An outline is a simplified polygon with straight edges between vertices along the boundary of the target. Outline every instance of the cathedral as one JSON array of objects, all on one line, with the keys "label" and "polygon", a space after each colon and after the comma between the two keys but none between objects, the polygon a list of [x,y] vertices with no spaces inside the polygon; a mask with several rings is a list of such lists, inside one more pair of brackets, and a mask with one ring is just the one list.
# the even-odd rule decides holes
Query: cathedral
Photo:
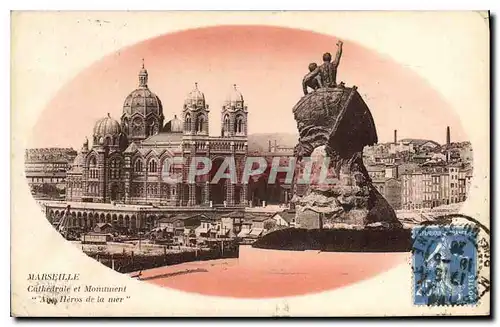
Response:
[{"label": "cathedral", "polygon": [[[235,85],[221,107],[221,135],[217,137],[209,136],[209,106],[195,82],[194,88],[185,98],[181,119],[176,116],[164,124],[165,119],[161,99],[148,88],[148,73],[143,64],[138,76],[139,82],[138,88],[131,92],[125,99],[120,121],[113,119],[109,114],[96,122],[93,131],[91,148],[87,139],[67,173],[66,201],[136,204],[149,204],[163,206],[243,206],[247,204],[248,184],[230,183],[230,179],[221,179],[216,185],[209,182],[226,157],[234,157],[238,174],[242,171],[248,153],[247,132],[247,118],[248,112],[242,95]],[[193,184],[187,182],[190,159],[195,156],[210,158],[212,165],[211,171],[207,174],[197,177]],[[182,176],[175,184],[165,178],[172,174]],[[176,164],[165,164],[174,161]],[[184,160],[184,164],[176,163]]]}]

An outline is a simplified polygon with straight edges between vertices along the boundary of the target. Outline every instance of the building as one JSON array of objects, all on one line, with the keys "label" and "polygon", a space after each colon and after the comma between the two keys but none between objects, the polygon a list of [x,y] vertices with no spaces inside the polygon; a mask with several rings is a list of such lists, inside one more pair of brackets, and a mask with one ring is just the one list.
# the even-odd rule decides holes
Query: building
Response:
[{"label": "building", "polygon": [[396,210],[401,209],[402,205],[402,199],[401,182],[398,178],[390,177],[389,178],[375,179],[371,180],[373,185],[384,197],[392,207]]},{"label": "building", "polygon": [[404,209],[419,209],[423,207],[424,199],[427,199],[427,194],[424,195],[424,188],[428,193],[429,189],[425,189],[424,186],[428,186],[428,177],[423,173],[421,169],[417,169],[417,170],[403,174],[401,175],[402,185],[402,205]]},{"label": "building", "polygon": [[114,230],[111,224],[107,223],[99,223],[94,227],[93,232],[98,233],[110,233],[114,232]]},{"label": "building", "polygon": [[441,205],[456,203],[465,201],[470,187],[470,182],[472,178],[472,168],[459,163],[448,164],[442,161],[438,162],[430,161],[414,170],[401,174],[402,186],[402,207],[405,209],[411,209],[432,208]]},{"label": "building", "polygon": [[426,152],[434,149],[441,146],[440,145],[440,144],[434,141],[425,139],[417,139],[408,138],[400,140],[400,142],[405,143],[411,145],[415,152]]},{"label": "building", "polygon": [[294,149],[294,147],[290,147],[278,145],[278,144],[277,140],[274,140],[274,145],[271,140],[268,140],[268,152],[271,153],[279,153],[283,155],[293,155]]},{"label": "building", "polygon": [[296,212],[291,210],[283,210],[285,211],[278,212],[274,214],[271,218],[275,220],[276,222],[276,226],[287,227],[295,227],[295,220]]},{"label": "building", "polygon": [[428,161],[432,160],[433,156],[433,155],[425,153],[420,153],[412,156],[412,162],[419,164],[423,164],[427,162]]},{"label": "building", "polygon": [[389,152],[390,154],[394,154],[402,152],[406,152],[413,153],[415,152],[414,143],[408,142],[398,141],[400,142],[397,142],[390,144]]},{"label": "building", "polygon": [[66,182],[67,170],[69,169],[77,154],[75,150],[71,148],[36,148],[25,150],[25,173],[28,184],[35,198],[50,198],[55,199],[64,198],[64,194],[66,187]]},{"label": "building", "polygon": [[377,180],[385,178],[386,171],[385,170],[386,166],[383,164],[379,164],[375,165],[370,165],[366,166],[366,168],[371,179],[373,180]]},{"label": "building", "polygon": [[459,148],[459,152],[460,156],[462,162],[472,162],[473,160],[473,149],[470,142],[463,142]]},{"label": "building", "polygon": [[[208,184],[226,157],[234,158],[237,169],[241,172],[247,153],[247,120],[248,110],[242,94],[235,86],[229,93],[220,110],[222,126],[221,135],[217,137],[209,136],[209,106],[204,95],[195,83],[194,89],[186,96],[181,119],[175,116],[165,124],[162,100],[148,88],[148,72],[143,66],[139,73],[139,86],[125,98],[120,122],[112,118],[109,114],[95,123],[92,138],[92,147],[86,140],[68,172],[66,200],[73,201],[108,203],[113,202],[129,204],[149,204],[169,206],[242,206],[247,204],[248,184],[230,183],[228,179],[222,179],[216,184]],[[188,183],[188,173],[191,157],[208,157],[212,162],[212,171],[204,176],[198,176],[194,183]],[[173,183],[170,177],[181,176],[181,180]]]}]

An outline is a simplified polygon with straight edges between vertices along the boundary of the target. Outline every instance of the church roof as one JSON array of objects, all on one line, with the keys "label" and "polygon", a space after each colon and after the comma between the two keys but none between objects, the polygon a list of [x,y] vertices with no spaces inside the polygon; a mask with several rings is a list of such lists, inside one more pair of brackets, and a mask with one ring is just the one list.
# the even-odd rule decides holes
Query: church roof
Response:
[{"label": "church roof", "polygon": [[183,135],[182,133],[162,132],[148,138],[142,142],[145,145],[154,145],[156,141],[156,143],[178,143],[182,142]]},{"label": "church roof", "polygon": [[123,115],[131,116],[137,113],[145,117],[151,113],[162,116],[163,112],[162,103],[157,95],[150,91],[147,84],[148,80],[148,73],[144,66],[144,62],[143,60],[142,67],[139,73],[139,84],[138,88],[131,92],[126,98],[124,102],[123,109]]},{"label": "church roof", "polygon": [[283,210],[285,211],[275,213],[272,217],[274,217],[277,215],[278,215],[288,223],[289,223],[295,219],[296,215],[295,211]]},{"label": "church roof", "polygon": [[127,148],[125,151],[125,153],[134,153],[138,151],[138,147],[135,142],[132,142]]},{"label": "church roof", "polygon": [[94,126],[93,135],[96,136],[104,137],[107,135],[118,136],[121,132],[121,128],[119,122],[112,118],[108,112],[108,115],[105,117],[97,121]]},{"label": "church roof", "polygon": [[234,84],[232,89],[227,96],[224,103],[223,108],[223,109],[236,110],[241,109],[246,110],[246,108],[244,105],[244,99],[242,94],[237,88],[236,84]]},{"label": "church roof", "polygon": [[187,96],[185,100],[185,106],[195,107],[196,106],[204,106],[205,104],[205,97],[203,93],[198,89],[198,85],[196,82],[194,88]]},{"label": "church roof", "polygon": [[178,115],[174,115],[174,118],[166,123],[164,128],[163,129],[164,132],[173,132],[182,133],[183,131],[183,126],[182,121],[176,116]]},{"label": "church roof", "polygon": [[133,115],[136,113],[138,113],[145,117],[151,113],[162,115],[163,111],[162,103],[158,96],[154,93],[150,91],[147,87],[140,87],[131,92],[126,98],[124,102],[123,109],[123,113],[129,115]]},{"label": "church roof", "polygon": [[73,167],[78,166],[82,166],[84,165],[85,157],[80,151],[75,158],[72,165]]},{"label": "church roof", "polygon": [[150,149],[141,147],[141,148],[138,149],[139,153],[143,156],[146,156],[150,151]]},{"label": "church roof", "polygon": [[226,102],[234,103],[238,102],[242,102],[244,101],[242,93],[238,90],[236,84],[235,85],[234,83],[233,88],[226,98]]}]

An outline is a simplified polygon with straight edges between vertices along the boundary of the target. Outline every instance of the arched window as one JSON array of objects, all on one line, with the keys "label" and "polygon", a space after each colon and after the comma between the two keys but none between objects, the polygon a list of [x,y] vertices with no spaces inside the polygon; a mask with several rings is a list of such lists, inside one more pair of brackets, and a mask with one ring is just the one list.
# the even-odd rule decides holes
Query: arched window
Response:
[{"label": "arched window", "polygon": [[187,113],[185,117],[185,131],[191,131],[191,118],[189,113]]},{"label": "arched window", "polygon": [[204,117],[203,114],[201,114],[197,116],[196,125],[196,131],[198,132],[202,132],[203,130],[204,121]]},{"label": "arched window", "polygon": [[148,171],[154,173],[158,172],[157,171],[157,162],[155,160],[151,160],[149,163],[148,167]]},{"label": "arched window", "polygon": [[243,131],[243,118],[242,116],[238,116],[236,119],[234,129],[235,133],[242,133]]},{"label": "arched window", "polygon": [[94,178],[92,179],[98,178],[98,176],[97,161],[95,157],[92,157],[89,162],[89,178]]},{"label": "arched window", "polygon": [[139,158],[135,163],[134,167],[134,171],[137,172],[142,172],[142,162]]},{"label": "arched window", "polygon": [[227,132],[230,130],[230,122],[229,115],[226,114],[224,117],[224,131]]},{"label": "arched window", "polygon": [[94,157],[93,156],[90,160],[90,166],[96,166],[96,158]]}]

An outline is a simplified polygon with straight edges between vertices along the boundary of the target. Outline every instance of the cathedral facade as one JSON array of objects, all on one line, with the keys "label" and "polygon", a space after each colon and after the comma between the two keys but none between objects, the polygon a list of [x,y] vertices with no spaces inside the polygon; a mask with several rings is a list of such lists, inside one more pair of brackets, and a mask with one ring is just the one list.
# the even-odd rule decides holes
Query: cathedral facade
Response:
[{"label": "cathedral facade", "polygon": [[[112,118],[109,114],[96,122],[93,131],[91,148],[87,139],[67,173],[66,201],[74,201],[103,203],[146,204],[165,206],[241,206],[248,204],[248,184],[231,183],[229,179],[222,179],[216,184],[209,183],[226,157],[233,157],[240,177],[248,152],[247,132],[248,122],[247,117],[248,111],[242,95],[235,86],[228,95],[221,109],[221,135],[217,137],[209,136],[209,106],[206,102],[205,97],[196,84],[184,101],[182,117],[173,116],[166,124],[161,99],[148,88],[148,72],[143,66],[139,73],[139,87],[127,96],[124,102],[122,114],[119,121]],[[201,157],[210,158],[212,165],[210,172],[202,176],[197,176],[193,182],[188,182],[189,165],[193,157]],[[167,179],[174,174],[181,177],[174,183]]]}]

